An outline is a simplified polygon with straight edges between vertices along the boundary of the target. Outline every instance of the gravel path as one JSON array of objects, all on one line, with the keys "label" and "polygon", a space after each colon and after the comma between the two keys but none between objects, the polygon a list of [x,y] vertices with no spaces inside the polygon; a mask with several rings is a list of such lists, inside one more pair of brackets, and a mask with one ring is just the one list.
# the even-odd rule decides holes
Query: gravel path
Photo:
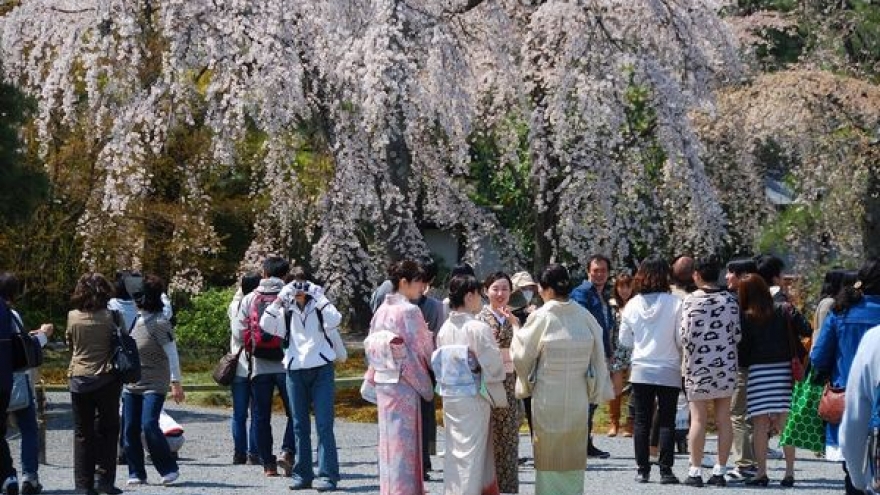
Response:
[{"label": "gravel path", "polygon": [[[286,478],[265,478],[259,466],[233,466],[229,422],[230,410],[172,405],[167,410],[185,427],[187,442],[181,453],[181,477],[178,483],[170,487],[148,485],[127,489],[124,484],[128,473],[123,465],[117,474],[117,483],[126,493],[168,495],[225,495],[242,493],[269,494],[289,493]],[[631,439],[598,437],[597,446],[612,452],[612,459],[590,461],[586,476],[586,493],[609,495],[623,494],[632,491],[661,495],[688,492],[699,493],[700,489],[656,484],[638,485],[633,481],[634,474]],[[336,430],[342,476],[338,491],[369,494],[378,493],[376,457],[377,434],[375,425],[343,422],[337,422]],[[72,439],[69,395],[62,393],[49,393],[50,409],[47,456],[49,464],[40,468],[40,478],[45,487],[44,494],[72,494]],[[796,476],[798,480],[795,489],[798,494],[827,494],[843,492],[842,473],[839,465],[818,460],[809,452],[799,451]],[[534,494],[534,469],[530,461],[520,468],[520,494]],[[433,463],[435,471],[431,473],[435,480],[427,483],[427,493],[442,494],[442,457],[434,457]],[[777,482],[782,476],[783,461],[771,461],[771,490],[781,490]],[[677,456],[674,470],[681,477],[686,475],[686,456]],[[521,436],[521,457],[531,456],[531,446],[527,436]],[[730,485],[727,490],[733,493],[749,493],[760,489],[748,489],[739,485]],[[276,414],[273,419],[277,439],[282,429],[282,417]],[[156,483],[159,475],[148,465],[149,482]],[[12,436],[13,458],[18,459],[18,439]],[[442,429],[438,435],[438,451],[443,449]],[[714,451],[714,441],[709,440],[708,450]],[[313,494],[314,490],[305,490],[298,493]]]}]

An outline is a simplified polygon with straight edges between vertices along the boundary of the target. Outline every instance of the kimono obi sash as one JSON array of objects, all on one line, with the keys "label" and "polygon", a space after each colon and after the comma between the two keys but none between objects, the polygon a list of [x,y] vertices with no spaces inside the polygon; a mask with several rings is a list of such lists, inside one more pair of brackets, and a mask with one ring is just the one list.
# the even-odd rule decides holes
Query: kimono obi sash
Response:
[{"label": "kimono obi sash", "polygon": [[406,350],[404,341],[396,334],[386,329],[370,334],[364,341],[365,352],[369,365],[374,370],[373,381],[379,384],[395,384],[399,382],[401,373],[400,363],[406,358]]},{"label": "kimono obi sash", "polygon": [[542,342],[542,349],[537,369],[535,370],[540,377],[541,372],[558,373],[564,373],[580,369],[586,372],[590,365],[592,346],[592,342],[583,342],[568,340],[552,340]]},{"label": "kimono obi sash", "polygon": [[467,345],[455,344],[441,346],[432,353],[431,361],[437,382],[437,392],[444,397],[469,397],[476,396],[480,386],[479,365],[473,353],[469,350]]}]

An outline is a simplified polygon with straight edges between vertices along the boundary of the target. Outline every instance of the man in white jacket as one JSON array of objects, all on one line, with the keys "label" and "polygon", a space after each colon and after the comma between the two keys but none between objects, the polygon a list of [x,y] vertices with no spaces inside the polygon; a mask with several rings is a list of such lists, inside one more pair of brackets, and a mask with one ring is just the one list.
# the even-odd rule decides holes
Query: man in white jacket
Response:
[{"label": "man in white jacket", "polygon": [[874,453],[867,451],[868,438],[871,433],[870,423],[875,404],[880,404],[880,400],[877,396],[880,385],[880,325],[867,332],[862,339],[852,363],[846,386],[845,408],[840,429],[840,439],[842,452],[846,461],[846,466],[854,486],[870,494],[880,493],[868,465],[868,457]]},{"label": "man in white jacket", "polygon": [[[341,342],[337,335],[331,335],[337,331],[342,319],[341,314],[325,296],[321,287],[311,282],[309,277],[302,268],[296,267],[293,271],[294,280],[283,288],[275,302],[266,309],[259,323],[265,332],[289,339],[289,344],[283,361],[287,374],[287,387],[294,419],[293,424],[297,450],[290,488],[294,490],[313,488],[319,491],[333,491],[340,478],[334,428],[335,373],[334,362],[343,350],[334,349],[334,342]],[[312,468],[310,408],[314,409],[318,443],[318,473],[316,478]]]}]

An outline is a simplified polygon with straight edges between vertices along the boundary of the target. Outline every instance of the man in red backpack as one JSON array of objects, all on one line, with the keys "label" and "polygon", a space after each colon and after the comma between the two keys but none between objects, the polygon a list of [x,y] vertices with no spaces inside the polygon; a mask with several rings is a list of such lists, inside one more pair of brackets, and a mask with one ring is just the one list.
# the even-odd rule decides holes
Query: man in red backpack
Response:
[{"label": "man in red backpack", "polygon": [[[258,287],[244,297],[232,325],[233,338],[237,339],[245,348],[240,358],[249,371],[253,400],[253,421],[256,425],[257,439],[257,448],[266,476],[277,476],[280,467],[286,476],[290,474],[295,446],[291,415],[286,387],[286,373],[282,360],[284,356],[283,339],[262,331],[259,324],[260,318],[267,307],[274,302],[284,285],[283,279],[289,271],[289,263],[281,257],[269,257],[264,260],[262,278]],[[273,455],[273,438],[271,424],[273,392],[276,387],[279,391],[287,418],[280,458]]]}]

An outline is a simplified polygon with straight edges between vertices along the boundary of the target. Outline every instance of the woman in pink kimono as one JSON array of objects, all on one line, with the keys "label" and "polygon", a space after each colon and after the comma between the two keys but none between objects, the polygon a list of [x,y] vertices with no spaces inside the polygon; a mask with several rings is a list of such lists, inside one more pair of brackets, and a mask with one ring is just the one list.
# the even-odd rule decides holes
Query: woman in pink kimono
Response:
[{"label": "woman in pink kimono", "polygon": [[364,343],[369,366],[365,376],[365,387],[374,389],[378,412],[379,446],[379,479],[381,495],[419,495],[424,493],[424,473],[422,465],[420,399],[431,400],[433,396],[432,384],[428,372],[433,345],[432,336],[419,308],[408,301],[418,299],[424,289],[424,273],[416,262],[402,260],[391,269],[390,278],[394,290],[377,310],[371,323],[370,334]]}]

